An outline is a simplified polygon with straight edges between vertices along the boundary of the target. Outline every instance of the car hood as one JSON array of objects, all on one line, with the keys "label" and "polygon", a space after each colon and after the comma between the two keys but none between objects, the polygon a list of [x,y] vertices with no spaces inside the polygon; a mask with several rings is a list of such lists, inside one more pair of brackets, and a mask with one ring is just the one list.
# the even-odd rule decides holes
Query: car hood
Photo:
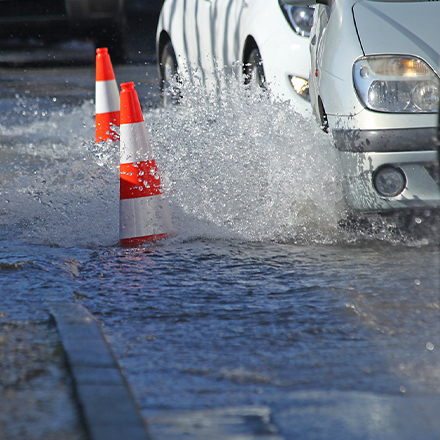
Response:
[{"label": "car hood", "polygon": [[368,1],[361,1],[353,6],[353,13],[360,41],[365,55],[378,54],[405,54],[418,56],[423,59],[439,74],[440,52],[440,39],[438,33],[440,10],[440,2],[418,2],[404,3]]}]

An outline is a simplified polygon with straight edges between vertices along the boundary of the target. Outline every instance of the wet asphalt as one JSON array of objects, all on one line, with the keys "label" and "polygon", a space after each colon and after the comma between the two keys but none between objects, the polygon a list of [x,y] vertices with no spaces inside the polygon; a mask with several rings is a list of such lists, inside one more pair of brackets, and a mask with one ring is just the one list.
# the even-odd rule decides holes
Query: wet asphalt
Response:
[{"label": "wet asphalt", "polygon": [[[85,308],[74,303],[72,299],[55,303],[39,304],[39,313],[26,313],[18,318],[5,302],[0,305],[0,440],[53,440],[106,440],[117,439],[146,440],[150,437],[119,366],[96,321]],[[13,98],[16,93],[42,94],[41,85],[32,83],[34,72],[48,72],[55,79],[50,87],[60,97],[60,90],[66,89],[70,98],[73,94],[79,99],[94,99],[94,45],[88,41],[70,41],[49,45],[36,41],[0,40],[1,99]],[[155,106],[159,103],[154,47],[156,16],[139,14],[130,18],[130,32],[127,38],[128,47],[126,64],[113,67],[123,81],[135,80],[143,106]],[[67,68],[77,70],[78,84],[66,84],[62,76],[56,74]],[[19,272],[21,268],[19,264],[1,263],[0,276]],[[138,68],[145,65],[145,71]]]}]

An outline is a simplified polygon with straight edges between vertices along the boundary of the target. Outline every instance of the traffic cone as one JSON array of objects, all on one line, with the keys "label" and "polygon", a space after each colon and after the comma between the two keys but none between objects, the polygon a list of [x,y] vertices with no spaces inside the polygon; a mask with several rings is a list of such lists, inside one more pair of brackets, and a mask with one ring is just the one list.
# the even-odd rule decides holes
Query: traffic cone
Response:
[{"label": "traffic cone", "polygon": [[120,102],[121,110],[120,145],[120,226],[119,233],[121,245],[125,247],[137,246],[143,243],[160,240],[172,234],[172,223],[168,203],[163,194],[160,177],[154,160],[138,97],[133,82],[121,84]]},{"label": "traffic cone", "polygon": [[95,102],[96,110],[95,115],[96,129],[95,134],[96,142],[110,140],[115,141],[119,140],[119,134],[113,129],[120,126],[120,106],[119,93],[111,61],[107,48],[96,48],[96,73]]}]

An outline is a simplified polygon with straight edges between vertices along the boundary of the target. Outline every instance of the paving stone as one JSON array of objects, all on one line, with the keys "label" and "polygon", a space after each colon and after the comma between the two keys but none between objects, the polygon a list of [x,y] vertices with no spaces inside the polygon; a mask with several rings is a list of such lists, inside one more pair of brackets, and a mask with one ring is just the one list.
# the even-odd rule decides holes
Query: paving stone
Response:
[{"label": "paving stone", "polygon": [[114,356],[105,340],[98,323],[85,308],[77,304],[54,304],[51,313],[56,322],[74,381],[79,403],[91,440],[149,440],[150,438],[138,409]]},{"label": "paving stone", "polygon": [[74,366],[94,367],[101,368],[113,368],[115,365],[115,361],[112,355],[109,351],[104,351],[100,347],[95,351],[85,350],[80,348],[76,349],[65,349],[68,359],[69,365]]},{"label": "paving stone", "polygon": [[100,341],[103,337],[100,329],[95,320],[94,324],[88,324],[85,320],[84,322],[70,323],[66,323],[60,320],[59,322],[57,319],[57,326],[60,332],[62,339],[65,340],[77,341],[90,340]]},{"label": "paving stone", "polygon": [[71,365],[72,372],[75,379],[77,383],[87,385],[116,385],[125,386],[125,382],[119,371],[112,368],[104,368],[85,366]]}]

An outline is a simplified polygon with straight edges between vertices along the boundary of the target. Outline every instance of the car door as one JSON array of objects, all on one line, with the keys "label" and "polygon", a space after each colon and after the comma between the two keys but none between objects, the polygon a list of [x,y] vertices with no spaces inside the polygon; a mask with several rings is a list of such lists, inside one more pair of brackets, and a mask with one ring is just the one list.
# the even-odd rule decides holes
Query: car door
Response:
[{"label": "car door", "polygon": [[190,79],[193,80],[193,73],[199,71],[201,67],[202,53],[201,43],[204,37],[202,28],[200,30],[200,24],[204,22],[200,12],[200,5],[204,6],[208,3],[207,0],[182,0],[183,6],[183,27],[182,42],[172,42],[176,46],[178,45],[183,47],[183,53],[186,59],[184,69],[188,71]]},{"label": "car door", "polygon": [[233,66],[240,58],[238,43],[238,23],[242,8],[246,1],[242,0],[184,0],[184,26],[183,43],[187,57],[191,80],[194,85],[199,85],[205,88],[209,94],[217,94],[224,86],[224,73],[229,75]]},{"label": "car door", "polygon": [[211,12],[210,16],[211,38],[211,50],[213,57],[214,70],[216,74],[216,85],[220,90],[225,87],[225,80],[232,72],[236,62],[241,60],[239,45],[239,29],[238,29],[240,17],[243,7],[247,2],[244,0],[211,0]]},{"label": "car door", "polygon": [[199,71],[195,73],[195,79],[201,83],[209,93],[215,92],[216,85],[215,76],[215,61],[213,51],[213,44],[212,44],[214,36],[212,24],[212,12],[217,2],[216,0],[196,0],[197,5],[196,16],[196,21],[198,40]]},{"label": "car door", "polygon": [[238,38],[238,20],[244,4],[248,3],[243,0],[212,0],[213,4],[211,18],[211,23],[213,39],[213,52],[219,66],[220,67],[230,68],[234,62],[239,59],[236,42]]}]

